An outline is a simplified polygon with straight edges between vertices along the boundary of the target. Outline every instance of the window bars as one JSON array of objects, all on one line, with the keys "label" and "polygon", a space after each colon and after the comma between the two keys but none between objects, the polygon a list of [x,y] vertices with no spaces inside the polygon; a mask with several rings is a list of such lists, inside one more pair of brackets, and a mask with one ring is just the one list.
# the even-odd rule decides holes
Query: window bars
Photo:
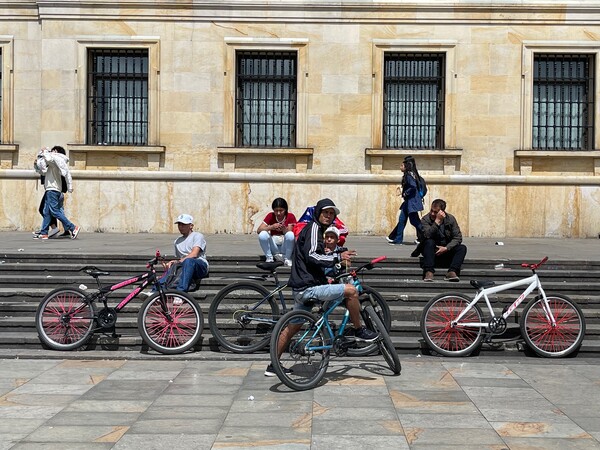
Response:
[{"label": "window bars", "polygon": [[236,56],[236,130],[235,145],[239,147],[296,147],[297,75],[297,52],[265,51],[237,51]]},{"label": "window bars", "polygon": [[444,148],[444,115],[445,93],[445,53],[408,53],[386,52],[384,57],[383,144],[384,148],[439,149]]},{"label": "window bars", "polygon": [[148,145],[148,50],[142,49],[90,49],[88,55],[88,78],[87,143],[97,145]]},{"label": "window bars", "polygon": [[532,148],[540,150],[592,150],[594,146],[594,57],[590,55],[534,54]]}]

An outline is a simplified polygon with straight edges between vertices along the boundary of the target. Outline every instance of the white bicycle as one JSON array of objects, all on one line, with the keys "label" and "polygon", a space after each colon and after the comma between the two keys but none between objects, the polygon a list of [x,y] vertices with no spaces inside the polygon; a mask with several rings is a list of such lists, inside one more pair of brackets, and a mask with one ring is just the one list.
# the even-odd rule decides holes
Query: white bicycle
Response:
[{"label": "white bicycle", "polygon": [[[462,294],[454,293],[441,294],[430,300],[425,307],[421,319],[421,333],[431,349],[444,356],[466,356],[478,348],[484,338],[489,340],[494,335],[502,334],[507,328],[507,317],[536,289],[538,294],[524,307],[520,320],[521,335],[531,349],[540,356],[549,357],[564,357],[578,350],[584,338],[586,326],[582,311],[576,303],[564,295],[547,296],[535,270],[549,259],[546,257],[537,264],[522,263],[522,267],[530,268],[534,272],[531,276],[512,282],[496,286],[494,281],[470,281],[471,285],[478,290],[475,297],[471,299]],[[505,307],[500,316],[495,315],[488,296],[500,292],[528,285],[521,295],[509,306]],[[477,303],[483,298],[486,302],[490,317],[489,321],[484,321],[482,310]]]}]

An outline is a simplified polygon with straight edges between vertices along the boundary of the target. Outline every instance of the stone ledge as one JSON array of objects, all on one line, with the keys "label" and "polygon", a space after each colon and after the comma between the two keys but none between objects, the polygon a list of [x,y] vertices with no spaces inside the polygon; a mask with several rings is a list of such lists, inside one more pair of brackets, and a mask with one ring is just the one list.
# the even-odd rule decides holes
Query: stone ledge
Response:
[{"label": "stone ledge", "polygon": [[0,168],[5,169],[11,169],[13,166],[13,159],[14,155],[19,149],[19,144],[0,144]]},{"label": "stone ledge", "polygon": [[236,171],[236,160],[238,156],[260,156],[283,157],[295,158],[296,172],[305,172],[308,170],[309,162],[314,153],[314,148],[292,148],[270,147],[217,147],[217,154],[219,158],[219,166],[222,166],[224,171]]},{"label": "stone ledge", "polygon": [[75,169],[85,169],[87,165],[87,153],[97,153],[114,154],[127,153],[148,154],[148,168],[152,170],[158,170],[160,166],[160,155],[165,153],[167,147],[150,145],[144,146],[125,146],[103,145],[67,144],[67,149],[71,152],[77,154],[72,158]]},{"label": "stone ledge", "polygon": [[540,159],[563,158],[580,159],[593,159],[593,170],[595,176],[600,176],[600,150],[578,151],[558,151],[536,150],[515,150],[514,152],[515,158],[518,158],[518,165],[521,175],[531,175],[533,171],[533,159]]},{"label": "stone ledge", "polygon": [[383,164],[385,158],[402,158],[409,155],[426,157],[431,158],[443,158],[444,175],[453,175],[456,170],[456,165],[458,160],[462,155],[463,149],[457,149],[420,150],[402,149],[389,149],[365,148],[365,156],[368,157],[367,166],[372,173],[384,173]]}]

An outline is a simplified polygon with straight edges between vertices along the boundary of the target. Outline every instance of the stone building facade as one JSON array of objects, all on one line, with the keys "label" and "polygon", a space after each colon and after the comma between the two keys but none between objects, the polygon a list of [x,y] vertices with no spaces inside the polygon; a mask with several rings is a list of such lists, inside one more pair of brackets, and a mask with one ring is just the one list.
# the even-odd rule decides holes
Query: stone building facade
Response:
[{"label": "stone building facade", "polygon": [[447,1],[273,0],[157,0],[100,1],[0,0],[1,113],[0,160],[0,230],[31,230],[41,223],[36,208],[43,192],[31,166],[41,146],[63,145],[68,151],[76,191],[66,199],[67,215],[87,232],[174,232],[173,218],[183,211],[196,216],[196,228],[206,232],[248,233],[256,229],[275,197],[284,196],[297,216],[322,196],[334,199],[352,233],[385,234],[395,223],[401,201],[398,190],[402,157],[413,154],[430,190],[425,201],[444,197],[466,236],[505,237],[593,237],[600,231],[600,82],[600,1]]}]

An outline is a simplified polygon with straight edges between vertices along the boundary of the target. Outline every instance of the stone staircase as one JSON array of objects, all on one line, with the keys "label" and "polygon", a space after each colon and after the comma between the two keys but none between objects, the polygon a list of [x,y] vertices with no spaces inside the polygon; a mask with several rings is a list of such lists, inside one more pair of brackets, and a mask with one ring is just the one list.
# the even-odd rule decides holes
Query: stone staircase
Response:
[{"label": "stone staircase", "polygon": [[[78,270],[88,264],[110,272],[102,281],[107,284],[117,282],[144,271],[147,257],[114,255],[33,255],[16,253],[2,255],[0,265],[0,348],[41,348],[34,322],[36,307],[46,294],[55,288],[66,286],[77,287],[84,283],[89,289],[95,288],[95,280]],[[496,270],[497,260],[467,260],[459,283],[443,282],[443,271],[438,272],[437,280],[431,284],[420,281],[420,272],[412,258],[390,258],[365,274],[364,282],[380,292],[390,305],[393,320],[391,335],[397,349],[402,353],[428,352],[420,333],[420,318],[423,307],[430,298],[443,292],[474,293],[468,281],[472,279],[487,279],[501,283],[528,276],[531,272],[520,267],[516,261],[504,261],[504,269]],[[600,262],[580,261],[550,261],[538,271],[547,293],[564,294],[576,301],[583,309],[587,324],[587,333],[579,354],[600,354]],[[205,321],[203,337],[197,348],[203,351],[219,351],[208,326],[207,320],[210,301],[219,290],[228,284],[241,278],[262,275],[263,271],[255,267],[256,257],[211,257],[211,276],[203,282],[201,289],[193,294],[202,307]],[[97,334],[87,348],[114,350],[136,349],[146,351],[137,330],[137,314],[142,301],[136,298],[119,314],[117,325],[118,338]],[[518,320],[525,301],[515,315],[511,316],[505,333],[482,347],[482,353],[503,351],[515,354],[525,346],[519,336]],[[513,302],[520,291],[514,290],[499,294],[491,300],[496,311]],[[114,296],[115,304],[126,295],[127,288]],[[281,280],[286,280],[289,269],[280,267]],[[367,261],[358,259],[355,264],[359,265]],[[291,292],[286,296],[291,300]]]}]

